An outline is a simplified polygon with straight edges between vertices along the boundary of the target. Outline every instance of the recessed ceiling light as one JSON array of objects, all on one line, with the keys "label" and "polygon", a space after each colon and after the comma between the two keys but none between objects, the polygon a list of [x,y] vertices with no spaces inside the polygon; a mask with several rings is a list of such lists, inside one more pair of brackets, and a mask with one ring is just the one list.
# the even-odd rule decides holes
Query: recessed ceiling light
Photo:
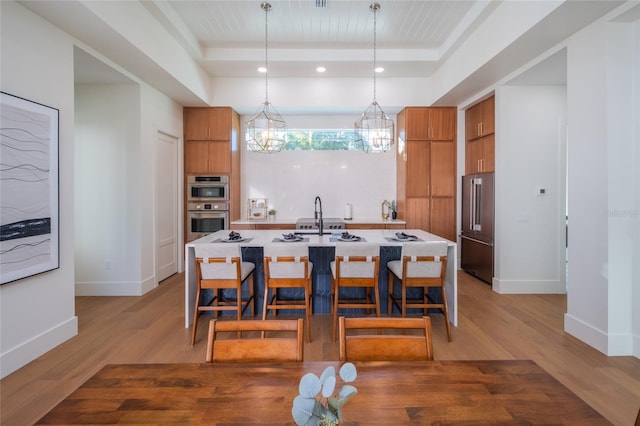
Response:
[{"label": "recessed ceiling light", "polygon": [[267,72],[267,68],[266,67],[262,67],[262,66],[258,68],[258,72],[262,73],[266,73]]},{"label": "recessed ceiling light", "polygon": [[320,73],[322,73],[326,71],[326,68],[322,66],[320,66],[316,68],[316,71]]},{"label": "recessed ceiling light", "polygon": [[384,68],[382,67],[376,67],[374,71],[377,73],[380,73],[384,71]]}]

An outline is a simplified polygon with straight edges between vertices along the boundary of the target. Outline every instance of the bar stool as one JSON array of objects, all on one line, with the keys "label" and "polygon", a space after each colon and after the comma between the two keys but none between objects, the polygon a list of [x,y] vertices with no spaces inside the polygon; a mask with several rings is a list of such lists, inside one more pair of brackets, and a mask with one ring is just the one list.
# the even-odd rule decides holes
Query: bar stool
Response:
[{"label": "bar stool", "polygon": [[[237,320],[241,320],[244,311],[249,307],[252,318],[255,312],[253,274],[255,267],[254,263],[242,261],[240,245],[233,243],[220,243],[218,244],[203,244],[195,246],[195,267],[197,287],[191,344],[194,345],[195,341],[199,315],[205,311],[214,311],[217,318],[220,311],[237,311]],[[200,305],[202,293],[206,289],[213,290],[213,298],[208,305]],[[237,291],[235,300],[223,299],[223,293],[224,289]],[[242,293],[242,285],[248,277],[248,299],[243,300]]]},{"label": "bar stool", "polygon": [[[389,303],[387,312],[391,316],[394,304],[401,311],[401,315],[405,318],[408,308],[422,308],[426,316],[429,308],[437,308],[443,312],[449,342],[452,341],[449,318],[445,285],[448,246],[446,242],[405,242],[402,246],[401,260],[387,261],[387,267],[389,271],[388,292]],[[422,287],[422,297],[418,299],[407,299],[407,288]],[[438,303],[430,298],[428,290],[432,287],[439,287],[442,301]],[[394,295],[394,277],[401,280],[401,294],[399,298]]]},{"label": "bar stool", "polygon": [[[311,277],[313,265],[309,260],[308,245],[295,242],[293,243],[279,243],[269,244],[264,247],[264,265],[265,283],[262,320],[266,320],[269,310],[273,310],[275,315],[282,309],[305,310],[307,341],[311,343],[311,329],[310,322],[312,310],[311,297],[312,281]],[[300,287],[304,293],[304,299],[280,298],[283,289],[291,289]]]},{"label": "bar stool", "polygon": [[[367,314],[374,308],[376,316],[380,317],[380,298],[378,289],[379,259],[380,249],[378,245],[360,242],[349,242],[345,243],[336,243],[335,260],[330,263],[330,268],[332,273],[333,331],[333,341],[336,341],[338,322],[338,314],[340,309],[352,308],[365,309]],[[340,288],[365,288],[363,297],[348,296],[340,297]]]}]

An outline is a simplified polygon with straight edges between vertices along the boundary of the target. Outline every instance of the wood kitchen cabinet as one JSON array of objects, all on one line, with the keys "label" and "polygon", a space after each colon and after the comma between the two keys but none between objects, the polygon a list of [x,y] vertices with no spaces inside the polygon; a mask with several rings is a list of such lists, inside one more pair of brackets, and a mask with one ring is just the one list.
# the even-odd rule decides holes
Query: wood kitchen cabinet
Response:
[{"label": "wood kitchen cabinet", "polygon": [[184,108],[184,169],[186,174],[199,174],[232,175],[234,162],[240,163],[235,157],[239,158],[238,144],[239,124],[239,115],[229,107],[195,108]]},{"label": "wood kitchen cabinet", "polygon": [[491,97],[475,105],[467,110],[465,116],[466,133],[465,152],[465,174],[469,174],[481,172],[491,172],[495,171],[495,96]]},{"label": "wood kitchen cabinet", "polygon": [[231,174],[232,170],[231,163],[232,163],[231,154],[231,141],[225,141],[213,142],[205,141],[185,141],[185,149],[184,153],[185,159],[185,172],[188,174],[202,174],[225,175]]},{"label": "wood kitchen cabinet", "polygon": [[467,109],[465,115],[466,140],[471,140],[493,134],[495,130],[495,96],[491,96],[491,97]]},{"label": "wood kitchen cabinet", "polygon": [[451,108],[436,108],[414,107],[409,107],[404,109],[406,135],[404,140],[454,140],[456,132],[456,117]]},{"label": "wood kitchen cabinet", "polygon": [[493,134],[487,136],[469,141],[466,141],[465,146],[465,174],[471,174],[481,172],[491,172],[495,171],[495,135]]},{"label": "wood kitchen cabinet", "polygon": [[457,112],[456,108],[442,107],[435,108],[423,107],[406,107],[397,116],[398,136],[397,177],[397,191],[399,219],[405,220],[407,229],[418,228],[454,241],[456,237],[456,121]]},{"label": "wood kitchen cabinet", "polygon": [[184,109],[184,132],[185,140],[202,140],[225,141],[231,140],[233,109],[226,107],[190,107]]},{"label": "wood kitchen cabinet", "polygon": [[279,223],[281,224],[267,223],[259,223],[255,224],[255,229],[260,230],[295,230],[297,225],[293,224],[285,224]]}]

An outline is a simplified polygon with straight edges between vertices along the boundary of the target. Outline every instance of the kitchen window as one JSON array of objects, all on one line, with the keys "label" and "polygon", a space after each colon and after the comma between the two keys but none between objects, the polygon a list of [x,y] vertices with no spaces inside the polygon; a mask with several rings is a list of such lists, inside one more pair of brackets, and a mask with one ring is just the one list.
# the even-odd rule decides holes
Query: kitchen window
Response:
[{"label": "kitchen window", "polygon": [[340,151],[355,150],[359,150],[355,143],[356,135],[354,129],[287,129],[287,143],[283,149],[291,151],[296,150],[336,150]]}]

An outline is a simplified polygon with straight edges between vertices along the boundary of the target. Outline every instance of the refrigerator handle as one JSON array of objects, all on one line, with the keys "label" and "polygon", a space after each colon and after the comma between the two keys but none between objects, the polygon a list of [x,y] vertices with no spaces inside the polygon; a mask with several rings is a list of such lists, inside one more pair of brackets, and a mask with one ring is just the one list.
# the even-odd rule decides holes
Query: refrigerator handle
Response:
[{"label": "refrigerator handle", "polygon": [[475,231],[475,187],[474,178],[473,178],[469,180],[470,184],[470,193],[471,199],[469,204],[470,212],[469,219],[470,217],[469,229],[473,231],[474,229]]},{"label": "refrigerator handle", "polygon": [[481,203],[482,201],[480,196],[481,192],[482,180],[481,178],[473,178],[472,181],[472,185],[471,192],[472,196],[471,205],[472,210],[471,213],[471,230],[476,231],[482,231],[481,220]]}]

